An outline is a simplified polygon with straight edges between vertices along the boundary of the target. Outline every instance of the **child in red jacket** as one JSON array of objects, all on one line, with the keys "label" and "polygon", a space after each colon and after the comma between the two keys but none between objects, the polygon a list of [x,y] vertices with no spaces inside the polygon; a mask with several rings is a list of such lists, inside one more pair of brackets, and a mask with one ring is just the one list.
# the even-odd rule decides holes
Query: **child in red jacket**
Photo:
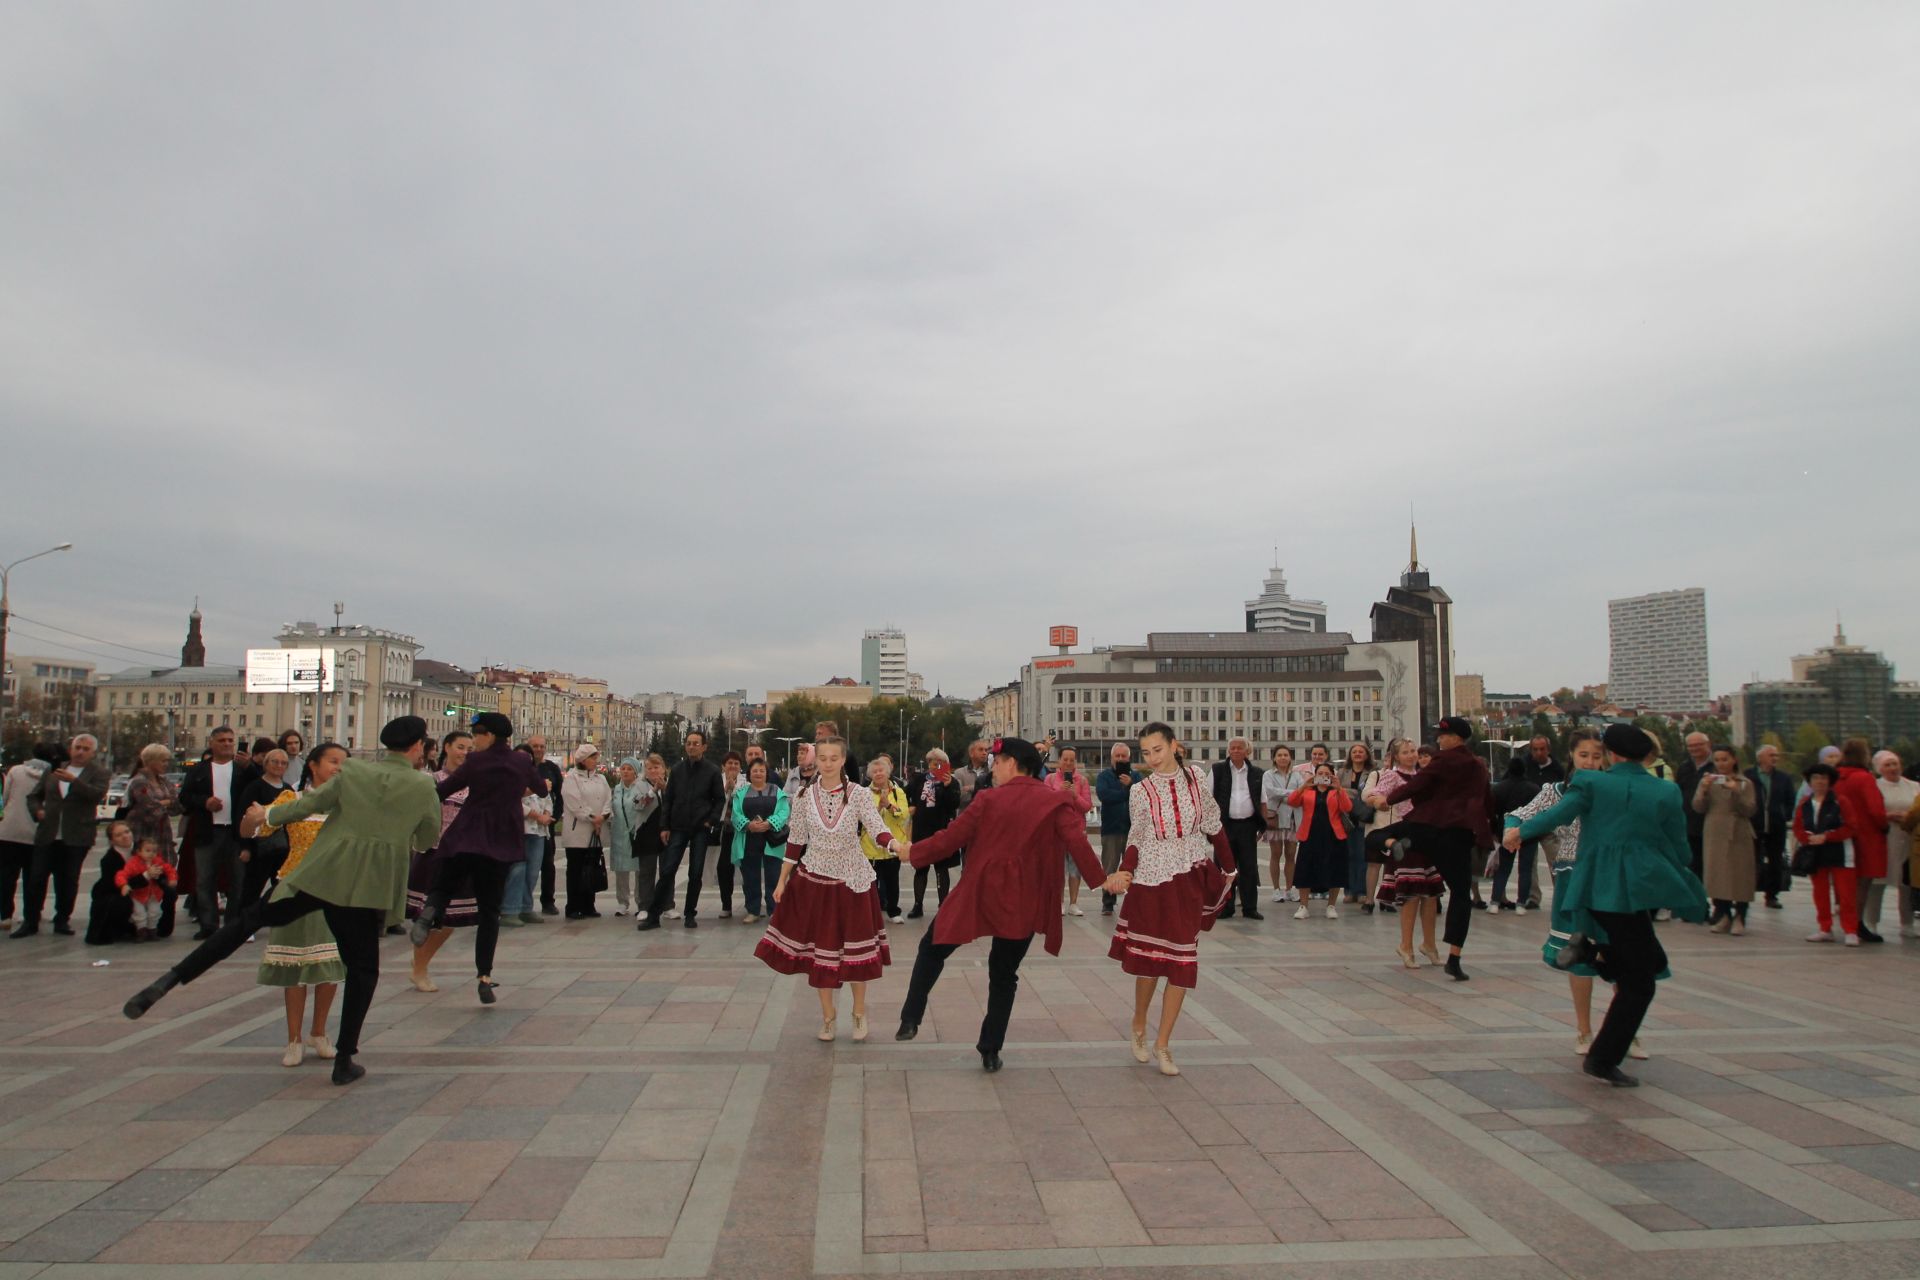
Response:
[{"label": "child in red jacket", "polygon": [[132,919],[138,941],[152,940],[156,935],[165,896],[165,886],[177,885],[177,870],[163,858],[157,841],[148,837],[139,841],[132,856],[115,878],[123,896],[131,899]]}]

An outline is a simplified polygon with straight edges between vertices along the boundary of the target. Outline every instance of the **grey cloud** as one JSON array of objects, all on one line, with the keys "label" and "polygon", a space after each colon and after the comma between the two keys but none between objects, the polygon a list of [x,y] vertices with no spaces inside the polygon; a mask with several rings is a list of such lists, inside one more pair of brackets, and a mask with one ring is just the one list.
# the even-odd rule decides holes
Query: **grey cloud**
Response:
[{"label": "grey cloud", "polygon": [[1717,689],[1823,639],[1841,608],[1855,637],[1920,670],[1883,525],[1911,507],[1916,180],[1920,101],[1904,62],[1920,24],[1910,6],[1343,6],[757,6],[263,5],[15,6],[0,23],[0,405],[9,479],[0,548],[12,556],[53,532],[82,548],[15,583],[28,615],[164,651],[195,592],[226,655],[344,597],[354,618],[417,633],[443,658],[534,662],[607,674],[623,687],[769,687],[852,671],[862,627],[898,622],[929,680],[965,693],[1010,676],[1054,621],[1118,642],[1158,627],[1234,627],[1277,542],[1297,592],[1328,599],[1334,626],[1355,630],[1402,564],[1410,505],[1436,576],[1458,599],[1459,665],[1520,689],[1605,676],[1605,598],[1684,584],[1709,588]]}]

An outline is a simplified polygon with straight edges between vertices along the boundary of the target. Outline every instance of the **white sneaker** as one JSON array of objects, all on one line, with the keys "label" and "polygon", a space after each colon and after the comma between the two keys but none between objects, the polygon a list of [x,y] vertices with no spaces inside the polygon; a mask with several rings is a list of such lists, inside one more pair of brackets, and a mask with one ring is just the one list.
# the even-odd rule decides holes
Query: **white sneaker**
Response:
[{"label": "white sneaker", "polygon": [[1574,1052],[1576,1056],[1584,1057],[1590,1050],[1592,1042],[1592,1036],[1576,1036]]},{"label": "white sneaker", "polygon": [[1671,909],[1658,909],[1655,915],[1656,921],[1663,922],[1667,922],[1673,920],[1673,915]]},{"label": "white sneaker", "polygon": [[336,1051],[329,1040],[325,1035],[308,1036],[306,1043],[310,1047],[316,1058],[325,1061],[333,1060],[337,1056]]},{"label": "white sneaker", "polygon": [[663,914],[663,918],[667,920],[676,920],[681,919],[681,913],[679,910],[670,908]]},{"label": "white sneaker", "polygon": [[1325,917],[1328,919],[1338,919],[1338,913],[1335,906],[1330,905],[1325,908]]},{"label": "white sneaker", "polygon": [[1305,920],[1309,918],[1309,910],[1307,906],[1303,904],[1298,908],[1294,914],[1294,919],[1299,920]]},{"label": "white sneaker", "polygon": [[1648,1060],[1651,1056],[1636,1036],[1630,1043],[1627,1057],[1631,1059],[1642,1061]]},{"label": "white sneaker", "polygon": [[[904,923],[904,917],[899,914],[895,914],[889,917],[891,923],[898,924]],[[745,918],[750,922],[753,918],[750,916]]]},{"label": "white sneaker", "polygon": [[[1275,891],[1272,896],[1272,902],[1277,904],[1284,903],[1288,900],[1286,892],[1282,891]],[[1903,931],[1903,936],[1907,936]]]},{"label": "white sneaker", "polygon": [[283,1054],[282,1061],[283,1067],[291,1068],[300,1066],[303,1059],[304,1047],[301,1041],[294,1041],[288,1043]]},{"label": "white sneaker", "polygon": [[1846,934],[1844,937],[1844,945],[1850,947],[1857,947],[1861,945],[1860,938],[1855,934]]},{"label": "white sneaker", "polygon": [[1529,909],[1522,903],[1518,903],[1514,909],[1515,916],[1525,916]]},{"label": "white sneaker", "polygon": [[1823,930],[1817,930],[1807,935],[1805,941],[1812,943],[1825,943],[1834,941],[1831,933]]},{"label": "white sneaker", "polygon": [[[1070,904],[1067,909],[1067,913],[1075,917],[1084,917],[1085,911],[1076,904]],[[895,917],[897,923],[899,918]]]}]

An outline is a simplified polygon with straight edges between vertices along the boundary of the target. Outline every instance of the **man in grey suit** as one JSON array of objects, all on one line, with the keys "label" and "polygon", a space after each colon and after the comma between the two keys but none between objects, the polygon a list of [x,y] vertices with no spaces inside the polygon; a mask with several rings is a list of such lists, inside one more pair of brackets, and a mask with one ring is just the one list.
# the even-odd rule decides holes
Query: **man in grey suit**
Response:
[{"label": "man in grey suit", "polygon": [[28,797],[28,806],[38,822],[21,923],[10,936],[16,939],[37,934],[49,877],[53,877],[55,898],[53,928],[56,934],[72,935],[71,917],[77,895],[81,865],[94,842],[98,805],[105,799],[112,778],[106,765],[96,759],[97,741],[91,734],[80,734],[71,741],[66,765],[46,771]]}]

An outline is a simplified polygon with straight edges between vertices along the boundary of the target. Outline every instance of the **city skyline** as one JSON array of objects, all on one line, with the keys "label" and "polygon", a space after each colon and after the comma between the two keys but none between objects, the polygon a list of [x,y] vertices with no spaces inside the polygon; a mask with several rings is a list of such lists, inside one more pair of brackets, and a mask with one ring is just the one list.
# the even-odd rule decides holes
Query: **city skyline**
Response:
[{"label": "city skyline", "polygon": [[456,57],[441,14],[361,5],[233,8],[186,1],[163,10],[42,4],[9,10],[0,42],[0,108],[22,122],[0,162],[0,420],[13,487],[0,507],[0,561],[71,539],[75,551],[20,568],[11,584],[22,652],[89,654],[53,626],[169,654],[184,603],[199,594],[220,656],[346,600],[351,618],[425,637],[433,658],[593,671],[628,689],[799,686],[847,672],[862,628],[897,622],[929,687],[970,694],[1009,680],[1051,624],[1074,623],[1091,643],[1126,642],[1151,626],[1240,631],[1250,590],[1277,553],[1294,591],[1327,604],[1329,629],[1357,632],[1402,565],[1409,507],[1436,577],[1458,603],[1454,659],[1501,691],[1604,679],[1608,600],[1688,582],[1710,593],[1714,694],[1778,675],[1837,612],[1902,670],[1920,671],[1920,640],[1879,556],[1837,554],[1809,519],[1905,508],[1905,457],[1920,381],[1916,185],[1901,158],[1920,150],[1920,92],[1903,61],[1920,16],[1898,7],[1493,8],[1369,15],[1263,6],[839,11],[613,8],[530,28],[509,5],[462,6]]}]

